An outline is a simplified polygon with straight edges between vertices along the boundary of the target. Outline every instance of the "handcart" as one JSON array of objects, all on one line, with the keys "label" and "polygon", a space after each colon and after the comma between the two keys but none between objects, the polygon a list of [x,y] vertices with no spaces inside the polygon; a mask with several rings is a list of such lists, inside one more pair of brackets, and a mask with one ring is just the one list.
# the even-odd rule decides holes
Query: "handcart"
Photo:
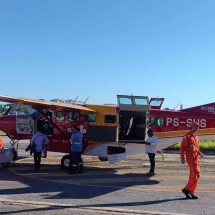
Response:
[{"label": "handcart", "polygon": [[0,165],[5,166],[9,166],[10,163],[14,163],[17,158],[17,152],[14,147],[14,143],[13,145],[12,143],[10,148],[4,148],[1,150],[0,151]]}]

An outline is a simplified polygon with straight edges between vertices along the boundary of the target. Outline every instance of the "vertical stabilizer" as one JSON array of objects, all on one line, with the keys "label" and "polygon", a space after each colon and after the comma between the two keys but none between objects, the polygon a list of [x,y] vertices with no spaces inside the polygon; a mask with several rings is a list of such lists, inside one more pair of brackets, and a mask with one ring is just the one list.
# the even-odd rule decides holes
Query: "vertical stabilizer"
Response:
[{"label": "vertical stabilizer", "polygon": [[210,104],[206,104],[202,105],[189,108],[183,109],[180,111],[193,112],[200,113],[215,114],[215,103],[208,103]]}]

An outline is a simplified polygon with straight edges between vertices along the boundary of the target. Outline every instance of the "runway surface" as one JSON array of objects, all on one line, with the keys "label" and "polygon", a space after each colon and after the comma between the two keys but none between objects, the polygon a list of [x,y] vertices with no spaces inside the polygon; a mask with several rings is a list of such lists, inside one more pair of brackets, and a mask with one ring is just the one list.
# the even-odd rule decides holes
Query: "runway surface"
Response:
[{"label": "runway surface", "polygon": [[206,156],[206,158],[201,160],[201,164],[202,174],[196,194],[200,198],[197,200],[185,200],[184,196],[181,191],[188,179],[188,166],[180,164],[179,154],[165,154],[164,161],[160,155],[156,155],[156,176],[149,177],[145,174],[149,169],[149,164],[148,157],[144,154],[126,157],[128,158],[115,165],[109,165],[108,162],[101,162],[97,157],[83,156],[84,160],[84,174],[80,175],[70,175],[67,170],[60,168],[60,161],[63,154],[57,153],[48,153],[48,157],[42,160],[41,170],[36,173],[33,169],[33,157],[24,151],[29,141],[24,141],[18,145],[20,158],[15,164],[8,167],[0,169],[0,214],[59,214],[177,214],[214,215],[215,205],[213,200],[215,193],[215,161],[214,156]]}]

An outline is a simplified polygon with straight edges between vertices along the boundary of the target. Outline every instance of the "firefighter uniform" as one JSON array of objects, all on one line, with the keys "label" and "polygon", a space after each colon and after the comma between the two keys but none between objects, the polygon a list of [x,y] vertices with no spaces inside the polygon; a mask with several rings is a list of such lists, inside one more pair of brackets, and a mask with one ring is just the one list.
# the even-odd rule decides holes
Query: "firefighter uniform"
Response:
[{"label": "firefighter uniform", "polygon": [[[182,191],[186,196],[188,199],[189,197],[195,199],[199,197],[194,196],[194,193],[197,186],[200,175],[200,173],[199,156],[204,157],[202,153],[199,148],[199,141],[195,131],[197,131],[199,124],[194,122],[191,126],[191,131],[189,132],[183,137],[180,148],[180,152],[181,162],[184,163],[185,161],[185,154],[186,156],[186,161],[188,165],[190,170],[188,183],[187,183],[185,187]],[[193,127],[197,127],[195,128],[193,130]]]},{"label": "firefighter uniform", "polygon": [[3,141],[1,137],[0,138],[0,154],[1,152],[4,147]]}]

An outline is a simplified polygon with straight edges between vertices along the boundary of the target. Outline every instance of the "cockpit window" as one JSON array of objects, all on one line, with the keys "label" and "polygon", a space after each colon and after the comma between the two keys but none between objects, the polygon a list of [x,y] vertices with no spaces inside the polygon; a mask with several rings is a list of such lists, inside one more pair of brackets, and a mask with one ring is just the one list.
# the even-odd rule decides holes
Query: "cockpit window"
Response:
[{"label": "cockpit window", "polygon": [[77,112],[69,112],[68,115],[68,119],[67,117],[68,121],[77,121],[79,118],[79,113]]}]

